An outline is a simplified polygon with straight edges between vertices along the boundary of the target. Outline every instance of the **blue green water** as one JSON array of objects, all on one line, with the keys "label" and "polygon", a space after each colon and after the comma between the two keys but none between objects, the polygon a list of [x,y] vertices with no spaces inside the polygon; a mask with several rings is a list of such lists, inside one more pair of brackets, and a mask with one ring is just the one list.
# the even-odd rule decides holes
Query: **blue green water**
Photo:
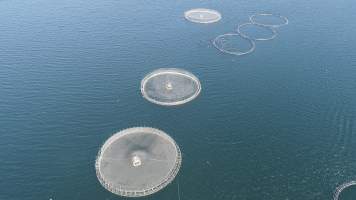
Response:
[{"label": "blue green water", "polygon": [[356,195],[356,188],[355,188],[356,186],[352,186],[345,188],[342,192],[339,198],[341,198],[345,200],[351,200],[355,199]]},{"label": "blue green water", "polygon": [[[177,188],[179,180],[181,200],[317,200],[332,199],[332,193],[338,185],[350,180],[356,180],[356,56],[356,2],[351,0],[331,1],[279,1],[237,1],[231,0],[209,1],[67,0],[60,1],[48,0],[0,0],[0,200],[27,200],[50,199],[57,200],[120,199],[103,188],[96,179],[94,165],[96,154],[103,142],[112,134],[122,129],[135,126],[148,126],[158,128],[170,134],[180,146],[183,154],[183,164],[177,179],[161,192],[143,199],[174,200],[179,198]],[[140,80],[150,71],[164,67],[174,67],[186,69],[200,78],[202,90],[200,97],[185,105],[172,108],[157,106],[146,101],[140,94]],[[224,54],[216,50],[211,42],[217,35],[233,31],[239,24],[247,21],[249,15],[264,11],[283,14],[289,18],[290,24],[277,30],[279,34],[273,41],[257,43],[256,50],[251,54],[239,57]],[[216,24],[203,25],[187,22],[183,17],[183,12],[196,6],[219,10],[224,18]]]}]

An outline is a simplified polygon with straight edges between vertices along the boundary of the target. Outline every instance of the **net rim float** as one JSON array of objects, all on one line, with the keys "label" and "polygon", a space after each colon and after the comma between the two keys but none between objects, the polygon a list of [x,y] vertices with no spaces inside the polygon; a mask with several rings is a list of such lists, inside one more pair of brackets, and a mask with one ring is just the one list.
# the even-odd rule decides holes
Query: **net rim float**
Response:
[{"label": "net rim float", "polygon": [[336,188],[334,193],[333,200],[339,200],[340,195],[344,189],[345,189],[352,186],[356,186],[356,180],[354,181],[352,181],[346,182],[342,184]]}]

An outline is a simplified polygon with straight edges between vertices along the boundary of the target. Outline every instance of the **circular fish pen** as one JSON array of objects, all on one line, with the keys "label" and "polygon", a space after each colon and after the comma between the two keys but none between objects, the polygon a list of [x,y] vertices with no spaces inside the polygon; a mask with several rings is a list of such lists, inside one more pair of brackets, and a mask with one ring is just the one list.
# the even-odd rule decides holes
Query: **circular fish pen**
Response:
[{"label": "circular fish pen", "polygon": [[180,149],[173,139],[163,131],[157,129],[145,127],[136,127],[123,130],[108,138],[99,151],[95,164],[96,174],[99,181],[104,188],[113,193],[121,196],[132,197],[137,197],[149,195],[157,192],[162,189],[174,180],[180,168],[182,159]]},{"label": "circular fish pen", "polygon": [[179,105],[184,104],[196,98],[200,93],[201,89],[201,85],[199,79],[195,76],[189,72],[185,70],[174,68],[163,68],[154,71],[145,76],[141,82],[141,92],[144,98],[151,102],[159,105],[170,106]]},{"label": "circular fish pen", "polygon": [[[240,34],[236,33],[227,33],[217,36],[213,41],[213,45],[220,51],[224,53],[240,56],[243,55],[248,54],[254,51],[255,49],[255,42],[249,38],[243,37]],[[245,50],[240,50],[239,48],[231,47],[227,47],[230,45],[227,43],[231,42],[229,40],[237,39],[237,38],[243,40],[249,44],[249,48]]]},{"label": "circular fish pen", "polygon": [[[259,41],[265,41],[274,39],[277,35],[277,33],[275,29],[269,26],[267,26],[251,23],[243,23],[245,24],[238,25],[237,32],[243,37],[250,38],[248,39]],[[270,36],[266,37],[253,37],[245,33],[244,33],[243,29],[251,26],[256,28],[263,29],[265,31],[270,32]]]},{"label": "circular fish pen", "polygon": [[345,189],[350,187],[352,186],[356,186],[356,181],[352,181],[345,183],[337,187],[334,194],[333,200],[339,200],[341,194]]},{"label": "circular fish pen", "polygon": [[200,8],[195,9],[189,10],[184,13],[184,17],[189,21],[196,23],[211,23],[218,22],[222,17],[220,13],[218,11],[210,9]]},{"label": "circular fish pen", "polygon": [[[273,28],[277,28],[281,26],[287,25],[289,22],[288,18],[284,16],[272,14],[270,13],[259,13],[257,14],[251,15],[250,18],[251,23],[259,25],[273,27]],[[261,18],[265,18],[265,20],[268,18],[274,18],[281,22],[270,23],[262,22],[261,22]],[[259,17],[260,19],[258,19]]]}]

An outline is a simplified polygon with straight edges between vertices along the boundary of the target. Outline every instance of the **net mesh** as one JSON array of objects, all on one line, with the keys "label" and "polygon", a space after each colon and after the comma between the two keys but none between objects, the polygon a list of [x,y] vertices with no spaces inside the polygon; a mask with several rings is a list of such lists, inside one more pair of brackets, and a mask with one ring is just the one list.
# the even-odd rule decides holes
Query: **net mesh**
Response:
[{"label": "net mesh", "polygon": [[179,69],[172,68],[168,69],[160,69],[153,72],[149,74],[142,80],[141,85],[141,91],[144,97],[148,100],[154,103],[162,105],[178,105],[186,103],[192,100],[198,96],[201,90],[201,86],[198,78],[189,72]]},{"label": "net mesh", "polygon": [[186,19],[192,22],[199,23],[213,23],[218,21],[222,18],[220,13],[218,11],[209,9],[199,8],[197,9],[193,9],[185,12],[184,15]]},{"label": "net mesh", "polygon": [[101,184],[108,190],[118,195],[131,197],[144,196],[155,193],[162,189],[174,179],[178,172],[181,165],[181,154],[179,148],[173,139],[161,130],[145,127],[137,127],[135,128],[126,129],[115,134],[106,141],[100,150],[96,162],[96,168],[97,176]]}]

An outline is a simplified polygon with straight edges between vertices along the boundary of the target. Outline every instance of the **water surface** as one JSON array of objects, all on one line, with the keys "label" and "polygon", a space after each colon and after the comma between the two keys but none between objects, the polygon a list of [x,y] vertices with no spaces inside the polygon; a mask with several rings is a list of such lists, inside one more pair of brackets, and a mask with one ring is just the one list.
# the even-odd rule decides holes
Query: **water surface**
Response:
[{"label": "water surface", "polygon": [[[102,144],[113,133],[132,126],[148,126],[158,128],[170,134],[179,144],[183,154],[183,166],[176,180],[161,192],[143,199],[167,200],[179,199],[177,187],[179,181],[181,200],[259,200],[263,199],[286,200],[319,200],[332,199],[332,193],[338,185],[356,178],[356,22],[356,2],[351,0],[333,1],[235,1],[231,0],[215,1],[171,1],[65,0],[61,1],[47,0],[1,0],[0,5],[0,160],[0,200],[76,199],[122,199],[105,190],[96,179],[94,165],[96,154]],[[202,90],[200,97],[185,105],[172,108],[163,107],[147,102],[140,94],[140,81],[147,73],[161,67],[175,67],[187,69],[200,78]],[[224,54],[213,48],[212,41],[217,35],[235,30],[238,24],[247,22],[248,16],[257,12],[268,12],[279,13],[289,18],[289,25],[278,29],[278,36],[272,41],[258,42],[255,51],[251,54],[239,57]],[[190,23],[183,18],[184,11],[197,7],[204,7],[218,10],[222,15],[222,20],[215,24],[206,25]]]}]

